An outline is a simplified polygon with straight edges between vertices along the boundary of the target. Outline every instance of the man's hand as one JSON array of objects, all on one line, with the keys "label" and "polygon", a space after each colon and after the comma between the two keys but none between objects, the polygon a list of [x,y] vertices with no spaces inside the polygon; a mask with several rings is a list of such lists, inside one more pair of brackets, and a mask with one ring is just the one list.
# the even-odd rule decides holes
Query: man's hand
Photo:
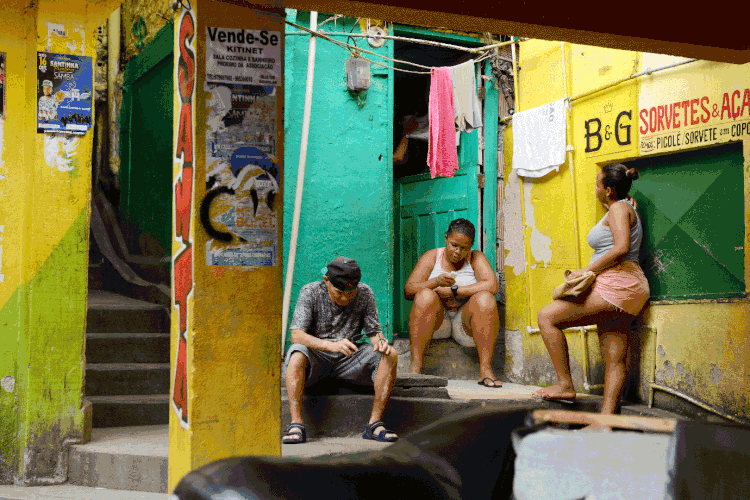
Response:
[{"label": "man's hand", "polygon": [[372,341],[373,349],[375,352],[379,352],[385,355],[389,355],[393,352],[394,348],[389,344],[385,338],[381,338],[373,338]]},{"label": "man's hand", "polygon": [[337,341],[329,341],[329,352],[341,353],[348,357],[354,354],[358,349],[354,343],[347,339],[341,339]]},{"label": "man's hand", "polygon": [[437,287],[446,287],[450,288],[455,282],[455,278],[449,273],[443,273],[436,278]]},{"label": "man's hand", "polygon": [[434,289],[434,290],[441,299],[454,298],[452,290],[448,287],[438,287]]}]

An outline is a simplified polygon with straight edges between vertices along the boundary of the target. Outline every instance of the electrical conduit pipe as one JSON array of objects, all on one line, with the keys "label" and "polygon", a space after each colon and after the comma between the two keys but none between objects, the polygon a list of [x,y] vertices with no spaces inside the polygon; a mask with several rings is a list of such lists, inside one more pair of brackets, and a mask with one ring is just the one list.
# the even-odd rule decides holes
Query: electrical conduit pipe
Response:
[{"label": "electrical conduit pipe", "polygon": [[[317,36],[311,35],[309,43],[306,89],[300,150],[297,178],[297,182],[288,260],[284,290],[282,308],[281,352],[283,357],[285,348],[288,319],[298,236],[302,197],[303,193],[311,111],[315,56]],[[310,28],[313,32],[317,31],[317,11],[310,11]]]}]

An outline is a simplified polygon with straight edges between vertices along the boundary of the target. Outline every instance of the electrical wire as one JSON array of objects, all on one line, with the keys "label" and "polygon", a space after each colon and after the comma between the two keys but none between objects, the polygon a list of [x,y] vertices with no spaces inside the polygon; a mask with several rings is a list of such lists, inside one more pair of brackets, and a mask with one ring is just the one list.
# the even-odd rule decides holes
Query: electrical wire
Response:
[{"label": "electrical wire", "polygon": [[371,54],[394,62],[412,65],[421,68],[430,70],[432,67],[406,61],[397,60],[369,50],[357,48],[355,44],[354,48],[348,43],[335,40],[324,34],[317,32],[315,32],[305,27],[289,21],[284,22],[296,28],[301,29],[313,35],[318,36],[345,49],[350,51],[353,55],[358,56],[357,52],[361,52]]},{"label": "electrical wire", "polygon": [[[348,51],[353,55],[364,59],[373,64],[397,71],[414,74],[431,74],[433,67],[402,60],[394,59],[378,53],[364,49],[359,48],[355,45],[353,46],[345,42],[338,41],[323,33],[314,32],[310,29],[287,20],[285,23],[314,36],[318,36]],[[417,71],[398,68],[360,56],[361,52],[374,55],[393,62],[402,64],[406,64],[429,70],[430,71]],[[492,52],[489,51],[472,62],[477,63],[485,60],[491,56]],[[347,41],[350,35],[341,32],[340,36],[347,35]],[[417,38],[410,41],[421,42]],[[377,37],[381,39],[386,37]],[[507,44],[510,42],[501,42]]]},{"label": "electrical wire", "polygon": [[360,21],[362,17],[358,17],[353,24],[346,41],[347,45],[350,38],[351,38],[354,43],[354,46],[357,47],[356,43],[356,39],[354,37],[350,37],[354,29]]},{"label": "electrical wire", "polygon": [[[461,51],[472,53],[476,53],[478,52],[477,48],[472,47],[468,47],[429,40],[418,39],[394,35],[373,35],[366,33],[356,33],[358,34],[342,32],[326,32],[330,36],[345,36],[353,38],[357,37],[362,38],[371,38],[409,42]],[[288,32],[284,35],[309,35],[305,32]]]}]

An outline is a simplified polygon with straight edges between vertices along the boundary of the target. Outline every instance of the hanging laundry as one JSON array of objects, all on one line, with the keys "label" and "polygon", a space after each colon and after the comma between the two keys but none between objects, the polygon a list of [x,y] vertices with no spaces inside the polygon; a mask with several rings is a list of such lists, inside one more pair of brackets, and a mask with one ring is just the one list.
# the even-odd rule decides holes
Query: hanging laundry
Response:
[{"label": "hanging laundry", "polygon": [[449,69],[445,67],[432,68],[429,102],[429,136],[427,162],[433,179],[437,176],[452,177],[458,169],[458,164],[454,118],[455,111],[454,107],[452,83]]},{"label": "hanging laundry", "polygon": [[512,165],[519,176],[537,178],[557,169],[565,162],[566,146],[566,132],[565,99],[561,99],[552,103],[516,113],[512,116],[513,142],[513,156]]},{"label": "hanging laundry", "polygon": [[482,126],[482,114],[481,105],[476,91],[475,68],[473,60],[471,60],[449,68],[452,80],[455,111],[455,122],[459,130],[463,132],[470,132]]}]

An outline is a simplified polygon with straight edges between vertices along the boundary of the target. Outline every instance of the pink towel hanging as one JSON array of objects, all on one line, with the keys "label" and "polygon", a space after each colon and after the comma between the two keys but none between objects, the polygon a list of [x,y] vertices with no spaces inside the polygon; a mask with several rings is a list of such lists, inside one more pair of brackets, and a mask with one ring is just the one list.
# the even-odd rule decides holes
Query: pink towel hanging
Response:
[{"label": "pink towel hanging", "polygon": [[429,136],[427,162],[433,179],[437,176],[452,177],[459,167],[457,155],[456,136],[454,121],[454,111],[453,90],[450,70],[446,67],[432,68],[429,102]]}]

